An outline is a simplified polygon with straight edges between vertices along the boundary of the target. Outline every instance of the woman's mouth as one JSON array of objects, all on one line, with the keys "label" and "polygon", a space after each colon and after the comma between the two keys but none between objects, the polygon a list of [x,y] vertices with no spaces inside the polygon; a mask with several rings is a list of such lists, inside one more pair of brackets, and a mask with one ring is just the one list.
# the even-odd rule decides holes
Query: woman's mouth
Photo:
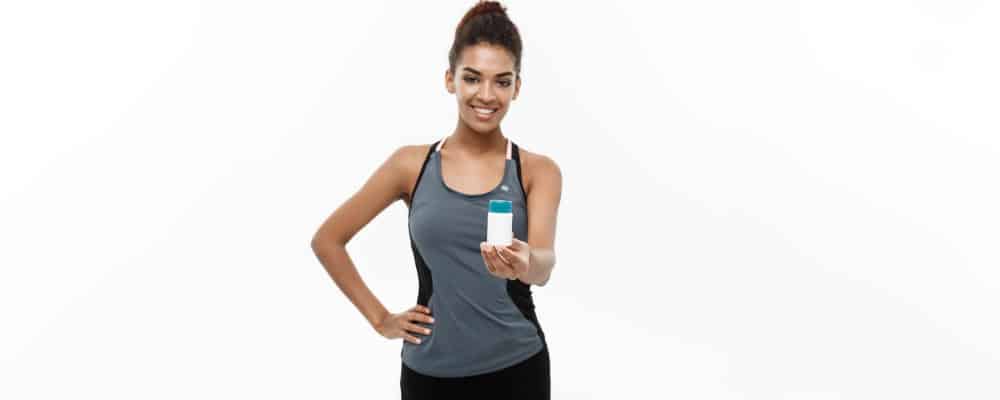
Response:
[{"label": "woman's mouth", "polygon": [[491,119],[498,109],[496,108],[482,108],[473,106],[472,108],[477,118],[482,121],[486,121]]}]

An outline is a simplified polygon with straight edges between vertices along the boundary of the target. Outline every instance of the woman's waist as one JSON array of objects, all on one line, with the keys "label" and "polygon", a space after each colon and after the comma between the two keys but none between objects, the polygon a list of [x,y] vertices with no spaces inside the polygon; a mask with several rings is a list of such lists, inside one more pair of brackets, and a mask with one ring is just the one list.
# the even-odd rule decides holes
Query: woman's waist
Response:
[{"label": "woman's waist", "polygon": [[425,374],[437,376],[466,376],[500,369],[525,359],[538,352],[545,345],[537,334],[527,329],[515,329],[502,332],[495,332],[491,334],[481,334],[469,332],[452,332],[448,334],[440,334],[436,331],[425,337],[420,344],[414,344],[403,340],[402,360],[413,369]]}]

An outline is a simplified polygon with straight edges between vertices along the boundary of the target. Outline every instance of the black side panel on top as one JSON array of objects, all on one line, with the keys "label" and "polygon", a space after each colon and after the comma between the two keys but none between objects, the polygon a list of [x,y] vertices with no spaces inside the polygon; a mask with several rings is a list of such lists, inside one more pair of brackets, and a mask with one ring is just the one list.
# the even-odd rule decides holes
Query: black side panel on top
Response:
[{"label": "black side panel on top", "polygon": [[[534,310],[532,293],[530,289],[530,285],[515,279],[507,281],[507,290],[508,294],[524,316],[535,325],[543,342],[545,342],[545,336]],[[515,162],[518,178],[518,180],[525,203],[525,218],[528,219],[527,206],[527,193],[524,188],[523,178],[519,148],[516,143],[512,143],[512,158]]]},{"label": "black side panel on top", "polygon": [[[418,293],[417,304],[429,307],[429,299],[433,291],[433,286],[431,277],[431,273],[415,244],[415,243],[410,235],[411,248],[413,253],[418,276],[419,286]],[[417,180],[411,193],[411,204],[410,213],[412,213],[412,205],[420,182],[428,162],[436,147],[439,141],[432,144],[429,149],[421,167]]]},{"label": "black side panel on top", "polygon": [[[429,308],[429,299],[433,291],[433,286],[431,276],[431,272],[419,252],[410,234],[410,241],[418,277],[418,294],[416,303]],[[411,206],[408,214],[412,214],[412,210],[413,200],[427,164],[438,143],[434,142],[430,147],[422,165],[415,184],[410,194],[411,198],[410,204]],[[399,353],[402,357],[402,348]]]}]

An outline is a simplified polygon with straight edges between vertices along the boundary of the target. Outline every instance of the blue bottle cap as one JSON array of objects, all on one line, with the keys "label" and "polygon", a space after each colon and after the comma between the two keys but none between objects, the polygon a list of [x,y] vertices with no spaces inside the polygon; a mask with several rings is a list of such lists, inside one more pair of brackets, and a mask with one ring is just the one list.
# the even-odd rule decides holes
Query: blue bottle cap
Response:
[{"label": "blue bottle cap", "polygon": [[508,200],[489,200],[489,208],[488,212],[497,213],[512,213],[512,202]]}]

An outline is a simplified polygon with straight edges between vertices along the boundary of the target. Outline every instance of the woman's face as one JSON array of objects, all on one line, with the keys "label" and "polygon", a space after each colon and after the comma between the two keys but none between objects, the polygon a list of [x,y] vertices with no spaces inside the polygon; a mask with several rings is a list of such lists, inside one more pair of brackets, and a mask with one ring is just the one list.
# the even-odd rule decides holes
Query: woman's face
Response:
[{"label": "woman's face", "polygon": [[520,77],[515,77],[513,59],[507,50],[499,46],[487,44],[479,44],[464,48],[457,61],[454,76],[450,71],[446,71],[446,85],[448,92],[456,95],[459,107],[459,117],[468,126],[475,131],[483,133],[491,132],[497,129],[512,100],[516,98],[520,85]]}]

